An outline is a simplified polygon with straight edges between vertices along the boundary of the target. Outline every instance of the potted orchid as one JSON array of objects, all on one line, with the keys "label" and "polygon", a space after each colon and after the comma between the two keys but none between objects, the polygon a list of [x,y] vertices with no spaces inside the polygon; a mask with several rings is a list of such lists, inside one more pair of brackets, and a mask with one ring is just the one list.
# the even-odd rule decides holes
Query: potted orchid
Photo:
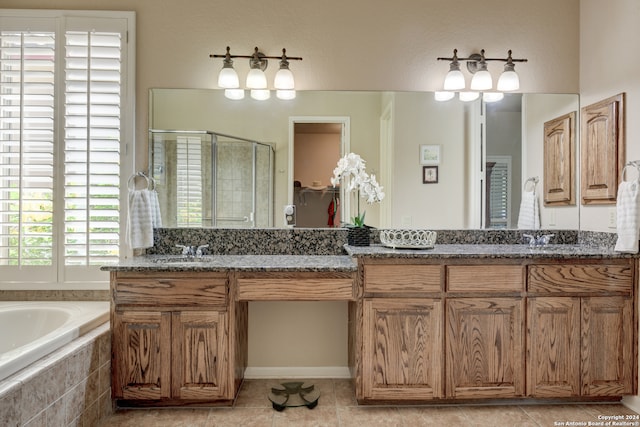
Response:
[{"label": "potted orchid", "polygon": [[338,161],[337,165],[333,172],[333,176],[330,181],[335,188],[344,179],[346,187],[346,192],[357,192],[357,211],[356,216],[352,218],[352,224],[347,224],[349,231],[349,245],[369,245],[369,231],[364,222],[366,212],[360,210],[360,197],[364,198],[370,204],[382,201],[385,195],[382,188],[376,180],[375,175],[370,175],[365,172],[365,161],[358,155],[354,153],[348,153]]}]

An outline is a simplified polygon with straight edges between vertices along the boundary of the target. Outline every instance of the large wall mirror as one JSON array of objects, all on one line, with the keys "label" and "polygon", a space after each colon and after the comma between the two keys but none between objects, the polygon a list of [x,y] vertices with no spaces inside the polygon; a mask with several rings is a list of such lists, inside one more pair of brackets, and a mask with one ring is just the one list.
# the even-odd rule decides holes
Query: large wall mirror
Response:
[{"label": "large wall mirror", "polygon": [[[480,100],[467,103],[455,99],[444,102],[435,102],[433,93],[419,92],[323,91],[298,91],[296,99],[288,101],[274,99],[259,101],[248,98],[237,101],[226,99],[222,91],[206,89],[151,89],[149,127],[154,129],[188,131],[207,131],[270,145],[273,150],[272,224],[276,227],[284,227],[283,206],[298,203],[316,214],[317,222],[298,221],[300,226],[328,227],[327,209],[337,196],[327,189],[336,156],[347,150],[360,154],[367,162],[367,171],[376,175],[388,194],[382,203],[366,207],[367,223],[377,227],[447,229],[486,228],[516,228],[523,186],[528,178],[537,176],[542,228],[579,229],[579,206],[545,207],[542,201],[544,122],[579,109],[579,100],[576,94],[509,94],[500,102],[485,103]],[[425,182],[421,146],[437,147],[440,154],[437,165],[437,182]],[[314,173],[294,176],[297,143],[298,152],[312,153],[324,144],[331,147],[331,157],[314,154],[296,155],[302,162],[298,169]],[[299,143],[324,141],[314,149],[302,150]],[[301,139],[296,143],[292,127],[299,124]],[[488,167],[500,172],[492,182]],[[172,226],[172,218],[163,218],[164,226]],[[304,200],[299,197],[299,188],[306,189]],[[328,165],[316,168],[325,157]],[[211,188],[204,186],[203,199]],[[349,206],[346,197],[340,206]],[[165,196],[165,203],[176,203]]]}]

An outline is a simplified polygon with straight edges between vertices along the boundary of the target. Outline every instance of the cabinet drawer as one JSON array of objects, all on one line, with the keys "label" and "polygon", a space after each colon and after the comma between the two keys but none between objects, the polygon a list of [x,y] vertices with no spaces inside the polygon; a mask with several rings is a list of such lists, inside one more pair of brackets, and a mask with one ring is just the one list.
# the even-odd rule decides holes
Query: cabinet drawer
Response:
[{"label": "cabinet drawer", "polygon": [[237,281],[237,299],[249,301],[343,301],[354,300],[353,281],[351,277],[338,278],[306,277],[295,278],[291,277],[274,278],[240,277]]},{"label": "cabinet drawer", "polygon": [[441,265],[382,264],[380,265],[365,265],[364,270],[364,291],[371,293],[392,293],[396,294],[401,293],[438,292],[442,289],[441,283],[442,269]]},{"label": "cabinet drawer", "polygon": [[524,267],[520,265],[498,265],[486,264],[484,265],[457,265],[447,266],[447,290],[451,292],[487,292],[524,291]]},{"label": "cabinet drawer", "polygon": [[577,264],[571,265],[567,264],[555,265],[530,265],[528,271],[528,287],[530,292],[552,293],[557,292],[614,292],[631,293],[633,272],[631,266],[627,264]]},{"label": "cabinet drawer", "polygon": [[160,276],[142,274],[118,275],[114,286],[115,304],[121,304],[163,306],[198,306],[225,305],[227,301],[227,288],[228,280],[226,275],[204,275],[200,273],[181,273],[179,277],[170,275]]}]

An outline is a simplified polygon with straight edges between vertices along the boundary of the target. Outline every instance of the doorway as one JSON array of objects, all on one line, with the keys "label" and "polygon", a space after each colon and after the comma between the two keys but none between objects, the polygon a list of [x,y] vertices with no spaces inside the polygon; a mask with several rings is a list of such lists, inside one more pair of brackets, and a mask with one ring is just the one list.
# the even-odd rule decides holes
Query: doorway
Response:
[{"label": "doorway", "polygon": [[506,94],[502,101],[494,103],[486,103],[480,100],[470,105],[469,124],[472,131],[470,141],[472,171],[470,184],[472,201],[470,205],[471,212],[469,224],[470,228],[515,228],[518,215],[518,201],[521,197],[522,153],[522,94]]},{"label": "doorway", "polygon": [[348,150],[349,118],[343,117],[291,117],[289,121],[289,204],[296,206],[296,222],[295,227],[304,228],[325,228],[339,227],[342,219],[348,210],[340,187],[334,188],[330,181],[339,158],[343,156]]}]

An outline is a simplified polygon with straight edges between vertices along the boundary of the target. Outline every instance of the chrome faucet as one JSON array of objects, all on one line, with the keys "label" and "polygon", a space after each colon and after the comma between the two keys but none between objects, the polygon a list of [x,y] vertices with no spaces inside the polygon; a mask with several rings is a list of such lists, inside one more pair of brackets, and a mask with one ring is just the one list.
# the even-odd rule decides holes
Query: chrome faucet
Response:
[{"label": "chrome faucet", "polygon": [[198,246],[184,245],[177,244],[176,247],[181,248],[183,256],[190,258],[202,258],[204,254],[204,250],[210,246],[207,244]]},{"label": "chrome faucet", "polygon": [[196,248],[195,255],[196,258],[202,258],[204,254],[204,249],[208,248],[210,246],[207,244],[203,245],[201,245]]},{"label": "chrome faucet", "polygon": [[554,234],[547,234],[538,236],[534,236],[529,234],[523,234],[523,239],[524,237],[526,243],[531,247],[542,247],[548,245],[550,241],[554,236]]}]

